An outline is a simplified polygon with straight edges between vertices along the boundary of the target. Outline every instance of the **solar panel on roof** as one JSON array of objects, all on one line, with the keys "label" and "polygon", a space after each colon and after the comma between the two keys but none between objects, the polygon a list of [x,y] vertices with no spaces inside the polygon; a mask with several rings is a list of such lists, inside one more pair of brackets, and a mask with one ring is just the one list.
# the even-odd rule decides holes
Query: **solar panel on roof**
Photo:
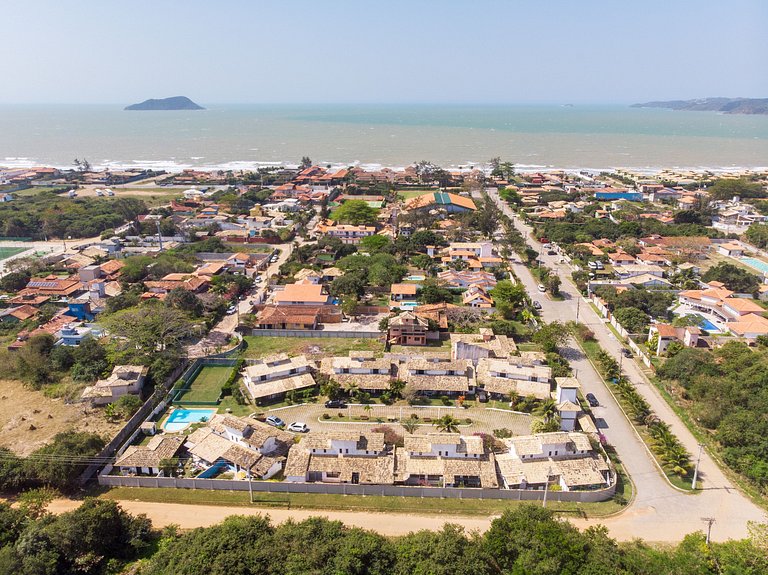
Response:
[{"label": "solar panel on roof", "polygon": [[42,288],[54,288],[59,284],[56,282],[52,282],[40,281],[38,282],[29,282],[27,286],[27,287]]}]

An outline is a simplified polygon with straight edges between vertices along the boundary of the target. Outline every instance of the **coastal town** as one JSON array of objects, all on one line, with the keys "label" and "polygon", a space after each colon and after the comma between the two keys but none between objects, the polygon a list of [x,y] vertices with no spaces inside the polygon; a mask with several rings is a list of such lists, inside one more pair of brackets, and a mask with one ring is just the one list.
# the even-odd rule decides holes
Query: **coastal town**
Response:
[{"label": "coastal town", "polygon": [[[690,362],[727,367],[735,354],[756,369],[765,365],[768,339],[768,173],[522,171],[500,160],[452,171],[421,161],[403,170],[318,166],[305,157],[299,167],[267,167],[254,172],[95,171],[85,160],[71,170],[48,168],[0,169],[0,228],[5,236],[0,317],[8,393],[25,393],[25,403],[4,414],[2,441],[19,456],[35,456],[73,432],[98,449],[71,463],[61,488],[88,485],[257,492],[351,494],[415,497],[521,499],[589,505],[608,501],[639,504],[668,492],[697,492],[725,481],[720,465],[735,475],[744,489],[764,494],[768,479],[759,467],[746,464],[762,446],[748,443],[760,387],[730,405],[738,420],[716,408],[697,378],[712,374],[687,367]],[[730,537],[746,529],[744,518],[761,514],[736,490],[717,518]],[[696,448],[703,430],[715,431],[704,447],[729,454],[721,461]],[[678,416],[680,408],[698,414],[696,423]]]}]

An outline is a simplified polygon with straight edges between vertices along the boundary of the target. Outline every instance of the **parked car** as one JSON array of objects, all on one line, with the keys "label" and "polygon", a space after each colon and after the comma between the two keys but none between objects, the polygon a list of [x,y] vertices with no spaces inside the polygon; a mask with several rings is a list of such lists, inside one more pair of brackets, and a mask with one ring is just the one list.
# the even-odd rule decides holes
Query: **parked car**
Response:
[{"label": "parked car", "polygon": [[597,269],[597,262],[593,261],[589,261],[587,265],[588,265],[589,268],[594,270]]},{"label": "parked car", "polygon": [[233,314],[237,311],[237,307],[233,305],[228,308],[226,313],[229,314]]},{"label": "parked car", "polygon": [[552,248],[552,244],[550,243],[545,243],[541,246],[545,249],[550,249]]},{"label": "parked car", "polygon": [[631,351],[626,348],[621,348],[621,353],[624,357],[628,358],[632,358],[632,355]]},{"label": "parked car", "polygon": [[325,407],[331,409],[342,409],[347,407],[347,405],[344,401],[340,400],[329,400],[325,403]]},{"label": "parked car", "polygon": [[538,291],[544,293],[546,291],[546,287],[542,284],[539,284],[538,287]]},{"label": "parked car", "polygon": [[285,427],[285,422],[280,418],[276,416],[268,416],[265,420],[267,424],[280,428]]},{"label": "parked car", "polygon": [[532,303],[533,308],[537,310],[541,310],[542,308],[540,302],[534,300]]},{"label": "parked car", "polygon": [[548,250],[547,253],[547,255],[555,255],[558,253],[554,250]]},{"label": "parked car", "polygon": [[599,270],[604,270],[604,264],[600,261],[596,261],[596,269]]},{"label": "parked car", "polygon": [[595,396],[591,393],[587,393],[585,397],[585,398],[591,407],[596,407],[600,405],[599,402]]},{"label": "parked car", "polygon": [[288,426],[287,430],[292,432],[299,433],[309,433],[309,427],[305,423],[301,422],[293,422]]}]

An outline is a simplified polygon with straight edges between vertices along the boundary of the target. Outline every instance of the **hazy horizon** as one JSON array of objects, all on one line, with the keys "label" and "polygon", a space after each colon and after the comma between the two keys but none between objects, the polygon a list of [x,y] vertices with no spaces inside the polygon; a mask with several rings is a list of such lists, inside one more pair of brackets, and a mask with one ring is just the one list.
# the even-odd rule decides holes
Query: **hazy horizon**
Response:
[{"label": "hazy horizon", "polygon": [[5,49],[0,55],[4,81],[0,91],[0,104],[106,104],[123,106],[148,99],[184,95],[201,104],[443,104],[447,105],[616,104],[711,97],[768,97],[768,75],[763,72],[768,52],[768,37],[762,28],[768,20],[768,3],[761,0],[735,0],[731,2],[649,0],[640,4],[600,0],[582,3],[554,0],[545,3],[447,0],[438,4],[394,0],[380,4],[335,0],[321,3],[303,0],[287,3],[234,0],[221,4],[192,0],[181,4],[140,0],[127,5],[82,0],[70,2],[6,0],[3,13]]}]

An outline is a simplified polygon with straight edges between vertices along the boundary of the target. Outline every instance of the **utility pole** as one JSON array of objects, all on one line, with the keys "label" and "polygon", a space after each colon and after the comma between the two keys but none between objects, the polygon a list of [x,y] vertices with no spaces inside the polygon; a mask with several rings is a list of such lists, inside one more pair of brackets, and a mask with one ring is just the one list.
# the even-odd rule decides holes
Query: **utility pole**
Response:
[{"label": "utility pole", "polygon": [[252,505],[253,501],[253,495],[252,490],[251,475],[250,468],[247,473],[247,476],[249,491],[250,502]]},{"label": "utility pole", "polygon": [[700,462],[702,453],[703,446],[700,442],[699,446],[699,450],[692,481],[692,490],[696,489],[697,480],[698,476]]},{"label": "utility pole", "polygon": [[579,320],[579,310],[580,306],[581,294],[579,293],[577,297],[576,319],[577,324]]},{"label": "utility pole", "polygon": [[711,538],[711,530],[712,526],[716,520],[715,518],[711,517],[703,517],[702,520],[703,521],[707,523],[707,527],[706,544],[709,546]]},{"label": "utility pole", "polygon": [[547,475],[545,485],[544,495],[542,505],[542,507],[546,507],[548,492],[548,487],[550,479],[551,473],[551,467],[552,466],[548,467]]},{"label": "utility pole", "polygon": [[158,236],[159,247],[159,251],[163,251],[162,236],[160,226],[160,221],[156,219],[156,224]]}]

